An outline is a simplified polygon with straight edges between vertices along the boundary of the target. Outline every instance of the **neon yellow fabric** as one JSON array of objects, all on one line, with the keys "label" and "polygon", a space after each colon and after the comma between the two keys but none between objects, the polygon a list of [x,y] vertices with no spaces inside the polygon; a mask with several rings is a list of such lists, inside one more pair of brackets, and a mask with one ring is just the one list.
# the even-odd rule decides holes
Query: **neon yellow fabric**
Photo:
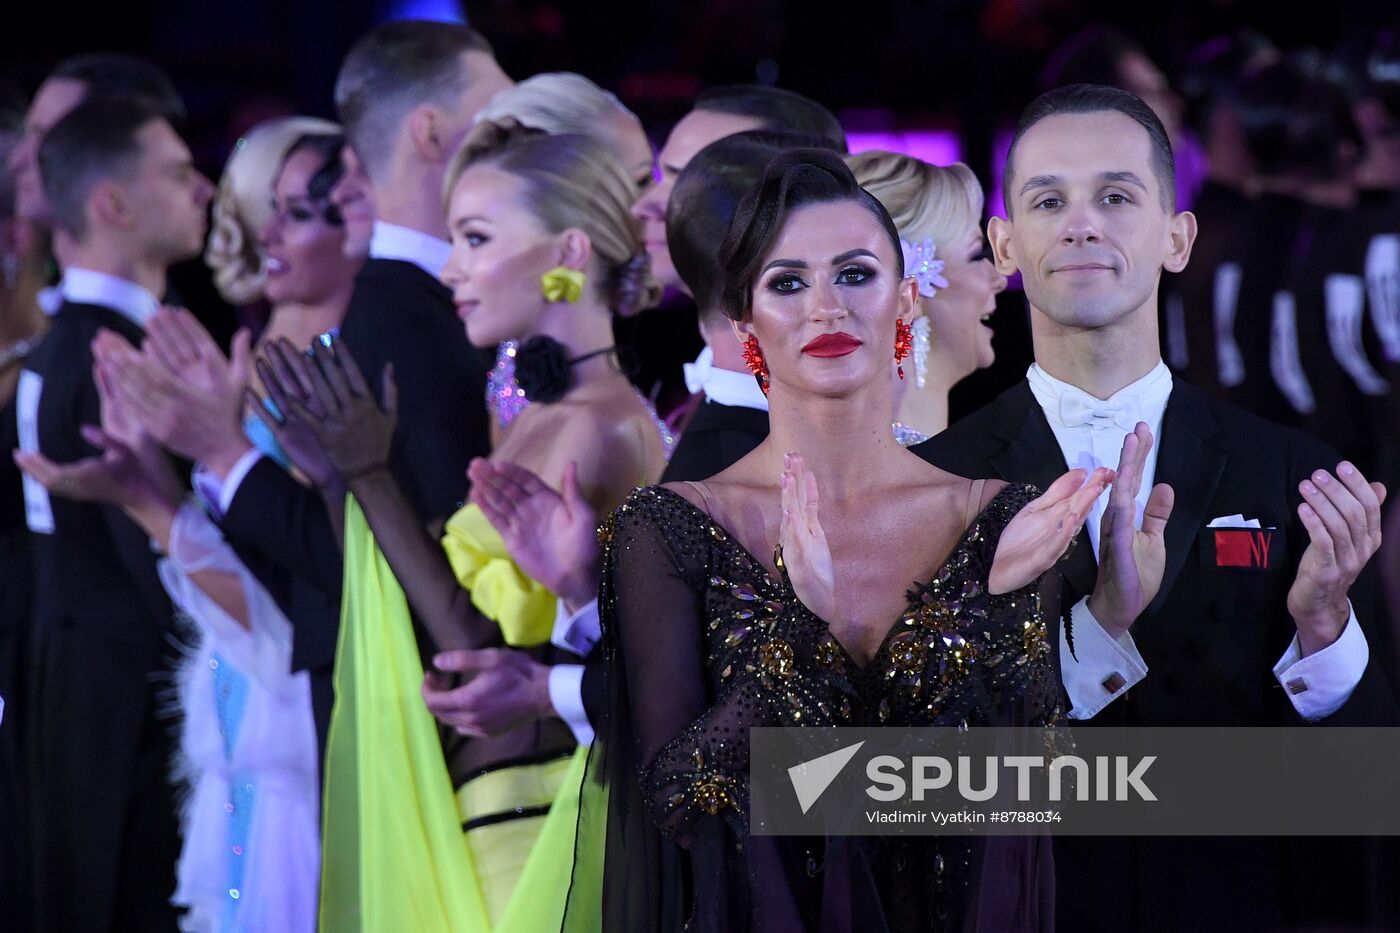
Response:
[{"label": "neon yellow fabric", "polygon": [[477,506],[470,504],[455,513],[446,523],[442,543],[460,585],[470,593],[474,605],[486,616],[499,624],[507,644],[521,646],[539,645],[548,642],[552,633],[556,607],[556,597],[540,584],[523,573],[510,558],[499,534]]},{"label": "neon yellow fabric", "polygon": [[[477,860],[478,879],[495,931],[554,931],[560,928],[573,860],[574,836],[578,813],[578,795],[588,751],[581,748],[568,758],[509,769],[510,781],[515,784],[514,803],[491,802],[487,807],[493,813],[516,806],[532,806],[541,798],[552,804],[548,813],[540,817],[517,819],[474,828],[466,834],[468,846]],[[489,813],[466,808],[497,797],[498,789],[471,788],[475,783],[502,773],[494,771],[459,789],[458,798],[463,822]]]},{"label": "neon yellow fabric", "polygon": [[336,700],[327,741],[320,929],[331,931],[420,931],[490,930],[489,921],[457,815],[457,806],[433,719],[423,703],[420,690],[423,673],[405,598],[353,497],[347,497],[342,616],[334,674]]},{"label": "neon yellow fabric", "polygon": [[330,931],[423,931],[429,933],[530,933],[559,927],[571,867],[584,749],[576,753],[496,924],[483,896],[472,849],[462,831],[457,799],[444,762],[434,721],[421,700],[422,670],[405,598],[353,498],[347,496],[342,617],[334,675],[336,703],[327,740],[320,929]]}]

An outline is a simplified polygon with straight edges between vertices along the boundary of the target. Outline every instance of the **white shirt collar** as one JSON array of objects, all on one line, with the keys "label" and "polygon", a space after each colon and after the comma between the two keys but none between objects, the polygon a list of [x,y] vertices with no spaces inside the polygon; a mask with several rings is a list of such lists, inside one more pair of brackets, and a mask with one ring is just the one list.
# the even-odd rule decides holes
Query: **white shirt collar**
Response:
[{"label": "white shirt collar", "polygon": [[381,221],[375,221],[369,251],[370,258],[405,261],[416,265],[437,280],[451,253],[451,243],[414,229]]},{"label": "white shirt collar", "polygon": [[1159,424],[1172,389],[1172,376],[1167,366],[1160,360],[1147,374],[1103,400],[1097,399],[1081,389],[1054,377],[1033,362],[1027,372],[1029,387],[1053,428],[1112,427],[1122,433],[1130,432],[1138,421],[1144,421],[1154,428]]},{"label": "white shirt collar", "polygon": [[[1161,360],[1148,374],[1104,400],[1097,399],[1077,387],[1051,376],[1034,363],[1027,372],[1029,387],[1043,411],[1068,468],[1089,471],[1101,466],[1117,469],[1124,437],[1140,421],[1146,423],[1155,440],[1143,464],[1141,483],[1136,499],[1136,526],[1140,526],[1147,501],[1154,485],[1156,464],[1161,447],[1161,431],[1166,407],[1172,388],[1172,376]],[[1085,524],[1094,554],[1098,556],[1100,524],[1110,493],[1106,489],[1092,505]],[[1071,414],[1068,422],[1063,413]]]},{"label": "white shirt collar", "polygon": [[754,376],[746,372],[738,372],[714,366],[712,350],[707,345],[693,363],[684,364],[683,369],[687,386],[690,392],[703,392],[707,400],[720,404],[768,411],[768,402]]},{"label": "white shirt collar", "polygon": [[97,305],[113,309],[144,329],[147,320],[156,313],[160,306],[159,298],[147,289],[132,281],[92,270],[70,267],[64,271],[59,287],[63,300],[74,303]]}]

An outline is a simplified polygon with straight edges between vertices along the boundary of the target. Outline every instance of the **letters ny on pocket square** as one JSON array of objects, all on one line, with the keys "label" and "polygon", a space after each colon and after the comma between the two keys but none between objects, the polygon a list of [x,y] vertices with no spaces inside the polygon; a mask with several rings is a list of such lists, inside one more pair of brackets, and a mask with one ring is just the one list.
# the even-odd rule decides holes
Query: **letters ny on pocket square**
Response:
[{"label": "letters ny on pocket square", "polygon": [[1283,561],[1282,533],[1276,528],[1261,528],[1258,519],[1245,520],[1242,514],[1216,518],[1209,523],[1202,536],[1203,555],[1208,563],[1217,567],[1257,571],[1268,571],[1281,569]]}]

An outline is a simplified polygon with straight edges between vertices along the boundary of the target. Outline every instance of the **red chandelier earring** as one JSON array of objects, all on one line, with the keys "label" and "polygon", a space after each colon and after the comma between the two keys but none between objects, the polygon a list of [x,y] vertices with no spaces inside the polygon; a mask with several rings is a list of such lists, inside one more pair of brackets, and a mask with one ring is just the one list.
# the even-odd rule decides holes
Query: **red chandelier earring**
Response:
[{"label": "red chandelier earring", "polygon": [[769,393],[769,373],[760,347],[755,335],[750,334],[742,344],[742,355],[749,371],[758,379],[762,391],[765,396]]},{"label": "red chandelier earring", "polygon": [[901,381],[904,377],[902,363],[910,354],[913,344],[913,336],[912,327],[902,319],[896,319],[896,335],[894,355],[894,360],[897,366],[898,375]]}]

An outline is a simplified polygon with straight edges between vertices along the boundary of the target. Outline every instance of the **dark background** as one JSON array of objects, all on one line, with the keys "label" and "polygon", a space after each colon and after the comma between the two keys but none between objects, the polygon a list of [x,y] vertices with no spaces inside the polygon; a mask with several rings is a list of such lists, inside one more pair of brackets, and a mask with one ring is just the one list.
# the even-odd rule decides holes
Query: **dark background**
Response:
[{"label": "dark background", "polygon": [[[1400,18],[1395,0],[1347,0],[1333,4],[1285,4],[1272,0],[1191,0],[1133,5],[1087,0],[885,0],[839,4],[798,0],[655,0],[649,3],[590,0],[226,0],[203,3],[175,0],[13,6],[0,38],[0,77],[30,95],[57,60],[84,51],[117,50],[147,56],[169,70],[191,112],[186,134],[201,170],[216,180],[231,146],[245,129],[270,116],[296,112],[333,118],[332,89],[338,65],[351,44],[372,26],[392,17],[463,18],[489,38],[505,71],[517,80],[541,71],[576,70],[615,92],[640,116],[657,145],[703,86],[731,82],[775,83],[811,96],[837,111],[848,131],[939,130],[957,133],[963,157],[985,182],[992,179],[992,140],[1037,93],[1039,76],[1054,46],[1089,23],[1113,24],[1139,43],[1174,82],[1189,51],[1205,39],[1248,25],[1286,49],[1309,45],[1331,54],[1367,46],[1377,27]],[[952,400],[954,418],[1021,376],[1030,358],[1022,298],[1008,290],[996,319],[998,365],[962,382]],[[635,325],[644,358],[659,341],[680,343],[661,356],[687,359],[700,347],[689,318],[659,308]],[[217,297],[188,270],[172,281],[224,338],[233,330],[218,327]]]}]

